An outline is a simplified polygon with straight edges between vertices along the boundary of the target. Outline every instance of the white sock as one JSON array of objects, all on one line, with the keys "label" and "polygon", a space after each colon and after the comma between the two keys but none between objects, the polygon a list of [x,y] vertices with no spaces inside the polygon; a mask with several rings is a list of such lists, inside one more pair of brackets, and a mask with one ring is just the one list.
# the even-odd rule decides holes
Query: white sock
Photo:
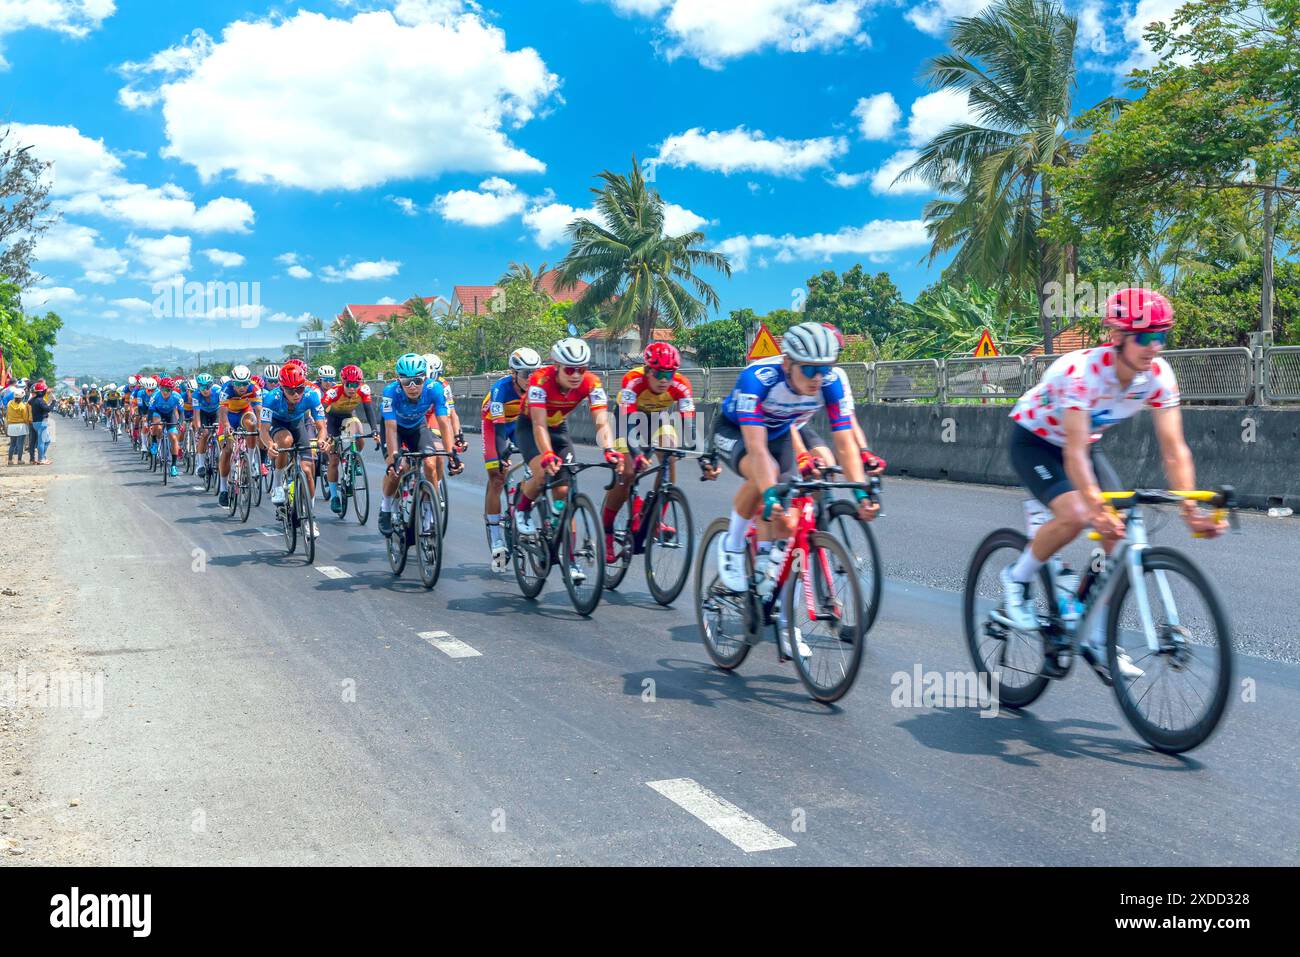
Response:
[{"label": "white sock", "polygon": [[1045,563],[1034,556],[1031,547],[1027,546],[1016,563],[1011,570],[1010,577],[1015,581],[1022,583],[1030,583],[1034,577]]},{"label": "white sock", "polygon": [[729,551],[736,552],[742,551],[745,547],[745,537],[751,524],[751,520],[742,516],[733,509],[730,516],[728,532],[724,542],[724,548]]},{"label": "white sock", "polygon": [[393,496],[381,495],[381,511],[392,511]]},{"label": "white sock", "polygon": [[218,491],[225,491],[227,487],[226,477],[222,476],[219,476],[218,483]]}]

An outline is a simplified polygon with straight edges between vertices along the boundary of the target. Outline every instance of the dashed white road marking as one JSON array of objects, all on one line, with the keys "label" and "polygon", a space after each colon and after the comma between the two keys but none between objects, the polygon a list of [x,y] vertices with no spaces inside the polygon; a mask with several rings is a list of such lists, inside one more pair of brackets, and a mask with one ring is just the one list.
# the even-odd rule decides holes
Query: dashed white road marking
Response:
[{"label": "dashed white road marking", "polygon": [[207,487],[200,485],[192,485],[192,489],[196,491],[207,491]]},{"label": "dashed white road marking", "polygon": [[419,632],[420,637],[452,658],[463,658],[481,656],[481,653],[466,643],[443,631]]},{"label": "dashed white road marking", "polygon": [[746,812],[705,788],[692,779],[684,778],[647,782],[647,785],[685,810],[747,853],[791,847],[796,845]]},{"label": "dashed white road marking", "polygon": [[333,579],[351,578],[351,574],[335,566],[315,566],[317,570],[326,576]]},{"label": "dashed white road marking", "polygon": [[271,526],[262,526],[257,529],[262,535],[270,537],[278,537],[282,532],[279,527]]}]

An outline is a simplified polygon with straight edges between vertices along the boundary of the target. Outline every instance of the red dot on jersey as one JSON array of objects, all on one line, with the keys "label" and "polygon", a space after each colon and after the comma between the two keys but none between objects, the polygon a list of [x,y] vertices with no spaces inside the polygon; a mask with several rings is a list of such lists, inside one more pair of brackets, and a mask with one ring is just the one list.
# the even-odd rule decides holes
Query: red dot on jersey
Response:
[{"label": "red dot on jersey", "polygon": [[1014,421],[1019,421],[1021,417],[1021,413],[1014,413],[1012,417]]},{"label": "red dot on jersey", "polygon": [[1058,425],[1058,420],[1053,416],[1046,416],[1046,420],[1050,425],[1054,426]]},{"label": "red dot on jersey", "polygon": [[1153,400],[1157,399],[1162,393],[1163,389],[1157,389],[1151,394],[1150,399]]},{"label": "red dot on jersey", "polygon": [[1102,360],[1105,366],[1111,366],[1113,359],[1113,353],[1110,349],[1104,352]]},{"label": "red dot on jersey", "polygon": [[1076,365],[1070,365],[1067,370],[1067,375],[1072,375],[1075,373]]},{"label": "red dot on jersey", "polygon": [[1040,436],[1044,436],[1048,435],[1048,430],[1043,428],[1039,428],[1035,430],[1036,434]]},{"label": "red dot on jersey", "polygon": [[1099,367],[1095,364],[1091,365],[1091,370],[1094,375],[1099,373]]},{"label": "red dot on jersey", "polygon": [[1031,408],[1026,410],[1027,416],[1032,420],[1035,416],[1034,410]]}]

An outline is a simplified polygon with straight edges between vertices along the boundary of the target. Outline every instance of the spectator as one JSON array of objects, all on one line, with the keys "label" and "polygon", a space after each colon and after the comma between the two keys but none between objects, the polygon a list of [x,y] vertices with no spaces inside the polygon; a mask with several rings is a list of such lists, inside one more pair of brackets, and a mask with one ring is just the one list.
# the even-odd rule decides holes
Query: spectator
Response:
[{"label": "spectator", "polygon": [[18,464],[23,464],[22,460],[24,444],[31,427],[31,410],[22,391],[16,389],[6,407],[6,422],[9,439],[8,464],[12,466],[15,453],[17,454]]},{"label": "spectator", "polygon": [[47,387],[44,380],[39,380],[33,388],[34,395],[30,403],[33,435],[30,441],[33,449],[33,461],[37,461],[42,465],[49,465],[50,461],[47,454],[49,443],[51,425],[49,418],[51,408],[47,400]]}]

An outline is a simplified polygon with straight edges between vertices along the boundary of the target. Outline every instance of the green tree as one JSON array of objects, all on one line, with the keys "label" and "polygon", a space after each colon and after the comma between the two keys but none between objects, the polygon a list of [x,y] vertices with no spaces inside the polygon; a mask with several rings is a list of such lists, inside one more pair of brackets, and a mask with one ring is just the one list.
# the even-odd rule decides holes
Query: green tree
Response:
[{"label": "green tree", "polygon": [[1037,343],[1038,319],[1033,294],[1025,290],[1013,295],[1010,310],[1004,306],[1004,292],[970,281],[960,287],[941,282],[925,290],[914,303],[907,306],[908,329],[898,335],[913,356],[941,358],[972,355],[987,327],[1001,354],[1027,353]]},{"label": "green tree", "polygon": [[547,270],[547,265],[544,261],[535,271],[526,263],[511,261],[506,271],[497,281],[496,286],[503,286],[512,281],[519,280],[525,282],[535,291],[541,292],[540,285],[541,279]]},{"label": "green tree", "polygon": [[730,317],[697,324],[680,335],[678,339],[679,345],[690,347],[695,351],[696,360],[702,367],[734,367],[743,365],[746,352],[746,330],[749,324],[744,314],[753,317],[753,310],[746,309],[731,312]]},{"label": "green tree", "polygon": [[664,202],[659,193],[647,185],[634,155],[631,170],[626,176],[607,170],[599,175],[605,186],[593,189],[600,223],[582,217],[568,226],[572,247],[558,267],[560,288],[574,288],[579,279],[592,283],[573,311],[576,320],[600,311],[611,334],[618,335],[632,326],[638,330],[642,350],[650,343],[653,329],[665,325],[680,332],[705,318],[710,308],[717,309],[719,302],[716,290],[695,271],[705,266],[730,277],[731,267],[725,255],[701,247],[705,234],[694,230],[672,238],[664,234]]},{"label": "green tree", "polygon": [[[1171,346],[1178,348],[1198,348],[1249,345],[1249,335],[1258,327],[1259,304],[1262,284],[1262,262],[1259,256],[1231,267],[1187,276],[1172,299],[1177,320],[1172,332]],[[1288,260],[1277,263],[1274,278],[1274,329],[1277,344],[1300,344],[1300,264]]]},{"label": "green tree", "polygon": [[14,378],[53,379],[56,371],[53,359],[53,349],[63,322],[53,311],[40,316],[27,316],[22,309],[18,285],[0,277],[0,347],[3,351],[6,368]]},{"label": "green tree", "polygon": [[956,275],[990,287],[1033,290],[1037,293],[1042,340],[1048,348],[1054,331],[1045,285],[1065,267],[1064,251],[1040,231],[1041,222],[1053,212],[1051,181],[1042,172],[1070,164],[1075,149],[1069,135],[1078,128],[1070,113],[1077,80],[1074,53],[1078,22],[1052,0],[1001,0],[975,17],[956,18],[949,40],[951,51],[930,59],[924,74],[935,88],[965,93],[978,122],[953,124],[921,148],[918,160],[900,176],[918,176],[947,196],[928,203],[923,214],[931,241],[930,261],[953,250]]},{"label": "green tree", "polygon": [[509,354],[518,348],[528,346],[546,356],[551,344],[567,335],[565,327],[575,304],[553,302],[525,276],[505,282],[491,301],[486,314],[478,316],[465,314],[447,326],[445,360],[449,367],[458,373],[497,371],[506,368]]},{"label": "green tree", "polygon": [[6,127],[0,134],[0,277],[8,277],[20,290],[28,287],[33,279],[31,264],[36,241],[52,222],[47,215],[49,207],[49,180],[44,175],[48,164],[40,159],[31,148],[14,142],[11,128]]},{"label": "green tree", "polygon": [[808,278],[808,293],[803,312],[796,321],[830,322],[845,333],[864,335],[878,341],[902,330],[906,315],[902,296],[887,273],[881,272],[871,277],[860,264],[840,275],[829,269]]}]

